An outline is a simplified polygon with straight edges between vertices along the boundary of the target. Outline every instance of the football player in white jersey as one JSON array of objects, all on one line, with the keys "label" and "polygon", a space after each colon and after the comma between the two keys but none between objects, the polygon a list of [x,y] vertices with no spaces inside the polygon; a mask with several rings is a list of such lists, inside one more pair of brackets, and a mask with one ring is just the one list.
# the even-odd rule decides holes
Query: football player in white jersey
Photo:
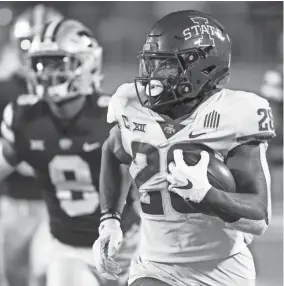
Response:
[{"label": "football player in white jersey", "polygon": [[[120,196],[124,196],[115,186],[121,181],[117,171],[121,162],[130,164],[130,172],[139,190],[142,209],[142,222],[140,248],[131,265],[129,285],[216,286],[251,286],[255,284],[255,270],[253,258],[247,246],[252,241],[253,235],[262,235],[267,228],[271,218],[270,176],[266,160],[267,140],[275,136],[271,111],[268,102],[255,94],[242,91],[234,91],[220,87],[229,77],[231,54],[231,39],[222,25],[211,16],[197,11],[187,10],[168,14],[157,22],[148,34],[142,51],[139,55],[140,61],[140,74],[133,83],[122,85],[112,97],[108,111],[108,123],[118,123],[112,130],[103,148],[100,184],[102,213],[99,239],[94,242],[93,249],[97,268],[103,273],[107,274],[118,271],[113,260],[117,249],[121,243],[120,214],[123,208],[117,203]],[[231,193],[221,191],[210,184],[207,177],[207,169],[209,158],[208,152],[212,153],[229,167],[235,179],[237,192]],[[183,149],[192,148],[192,144],[203,144],[208,151],[202,152],[200,161],[194,166],[188,167],[183,159]],[[195,210],[192,204],[205,206],[211,210],[210,216]]]}]

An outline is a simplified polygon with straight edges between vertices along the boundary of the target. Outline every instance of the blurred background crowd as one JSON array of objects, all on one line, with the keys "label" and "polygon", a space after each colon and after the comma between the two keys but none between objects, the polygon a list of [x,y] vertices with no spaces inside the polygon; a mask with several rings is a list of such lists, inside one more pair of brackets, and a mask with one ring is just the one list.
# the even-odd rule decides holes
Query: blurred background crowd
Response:
[{"label": "blurred background crowd", "polygon": [[[130,2],[37,2],[8,2],[2,1],[0,5],[0,111],[4,108],[8,101],[17,96],[18,90],[10,81],[15,74],[19,73],[19,60],[17,56],[17,48],[28,49],[28,43],[17,41],[18,32],[25,28],[23,25],[15,26],[20,17],[28,18],[35,5],[42,4],[52,8],[66,17],[77,19],[89,27],[93,32],[104,51],[104,73],[105,77],[103,85],[105,92],[112,94],[121,83],[132,81],[137,73],[138,67],[136,55],[141,49],[147,33],[154,22],[166,14],[177,10],[190,9],[202,11],[211,14],[225,26],[233,42],[232,69],[229,88],[251,91],[268,99],[273,110],[274,120],[277,136],[268,149],[268,155],[272,179],[272,194],[273,214],[272,225],[264,237],[256,239],[252,246],[256,259],[256,264],[259,270],[258,286],[269,285],[280,286],[283,282],[282,210],[283,204],[283,162],[282,158],[283,136],[283,2],[270,1],[254,2],[240,2],[230,1],[224,2],[180,1],[158,2],[153,1],[145,2],[134,1]],[[0,192],[4,193],[7,186],[3,183]],[[12,269],[12,273],[17,272]]]}]

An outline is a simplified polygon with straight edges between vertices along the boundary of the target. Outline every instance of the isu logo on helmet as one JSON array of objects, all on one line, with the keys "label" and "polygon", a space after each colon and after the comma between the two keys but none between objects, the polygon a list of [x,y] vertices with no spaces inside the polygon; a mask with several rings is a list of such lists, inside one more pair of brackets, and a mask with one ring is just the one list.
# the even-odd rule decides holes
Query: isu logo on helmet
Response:
[{"label": "isu logo on helmet", "polygon": [[[216,37],[220,39],[220,40],[224,40],[224,38],[221,31],[215,27],[211,25],[209,25],[208,19],[203,17],[189,17],[190,19],[195,25],[194,25],[183,30],[184,39],[187,40],[200,36],[197,40],[196,38],[195,44],[197,44],[200,46],[206,46],[211,45],[215,48],[215,42],[214,37]],[[204,35],[207,35],[209,39],[209,43],[208,41],[204,42]]]}]

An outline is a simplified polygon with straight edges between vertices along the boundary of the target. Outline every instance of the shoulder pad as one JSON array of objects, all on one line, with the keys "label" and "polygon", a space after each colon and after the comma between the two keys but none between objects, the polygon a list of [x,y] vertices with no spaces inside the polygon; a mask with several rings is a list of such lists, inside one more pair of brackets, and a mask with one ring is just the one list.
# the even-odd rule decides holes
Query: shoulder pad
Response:
[{"label": "shoulder pad", "polygon": [[[125,115],[126,111],[127,108],[131,106],[133,107],[139,104],[139,107],[142,107],[139,102],[137,95],[136,88],[134,83],[127,83],[120,86],[112,97],[109,105],[108,112],[107,120],[110,124],[115,122],[119,123],[119,117],[121,121],[121,115]],[[140,90],[145,88],[141,84],[137,87],[139,92]]]},{"label": "shoulder pad", "polygon": [[264,99],[253,93],[241,91],[230,91],[227,97],[228,102],[228,106],[231,110],[234,127],[236,133],[235,135],[238,142],[244,142],[253,140],[257,140],[264,141],[273,138],[275,135],[273,120],[273,117],[268,101]]},{"label": "shoulder pad", "polygon": [[133,83],[124,83],[126,84],[122,84],[117,90],[113,96],[121,97],[130,98],[136,97],[136,93],[135,84]]},{"label": "shoulder pad", "polygon": [[125,83],[118,87],[117,91],[113,94],[109,103],[107,117],[107,122],[110,123],[118,123],[118,115],[123,107],[124,106],[126,105],[127,99],[127,95],[130,94],[131,87],[135,88],[134,85],[134,84]]},{"label": "shoulder pad", "polygon": [[116,109],[115,106],[116,106],[116,102],[119,102],[115,96],[116,95],[113,95],[110,100],[108,107],[107,116],[107,122],[110,123],[116,123],[118,122]]},{"label": "shoulder pad", "polygon": [[16,103],[16,104],[20,106],[27,105],[33,105],[39,101],[39,97],[35,96],[37,95],[27,94],[23,94],[25,95],[21,95],[17,98]]},{"label": "shoulder pad", "polygon": [[[137,96],[135,85],[134,83],[125,83],[119,87],[113,96],[112,96],[109,104],[107,120],[109,124],[110,123],[118,122],[118,118],[117,120],[119,114],[123,114],[123,112],[128,102],[138,101]],[[138,89],[142,88],[143,89],[145,87],[138,85]]]}]

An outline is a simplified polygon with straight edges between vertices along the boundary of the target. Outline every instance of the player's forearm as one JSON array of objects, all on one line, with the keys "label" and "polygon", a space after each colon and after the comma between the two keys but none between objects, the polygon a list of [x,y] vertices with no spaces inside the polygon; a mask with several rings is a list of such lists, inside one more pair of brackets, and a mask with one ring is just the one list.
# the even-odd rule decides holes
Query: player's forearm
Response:
[{"label": "player's forearm", "polygon": [[226,193],[216,189],[212,188],[207,194],[204,199],[203,202],[210,205],[213,212],[221,219],[226,222],[227,227],[237,230],[255,235],[263,235],[268,227],[269,221],[269,217],[267,209],[255,194]]},{"label": "player's forearm", "polygon": [[106,141],[103,146],[102,155],[101,169],[100,176],[100,201],[101,211],[104,212],[109,210],[114,211],[122,212],[124,205],[129,189],[125,188],[122,188],[122,177],[120,169],[120,162],[112,151],[109,146],[108,141]]},{"label": "player's forearm", "polygon": [[220,219],[224,213],[236,218],[236,219],[240,218],[244,218],[254,220],[258,220],[267,219],[267,208],[264,204],[258,194],[238,193],[229,193],[218,190],[212,187],[209,191],[204,198],[203,202],[210,205],[216,214],[217,215],[221,214]]}]

